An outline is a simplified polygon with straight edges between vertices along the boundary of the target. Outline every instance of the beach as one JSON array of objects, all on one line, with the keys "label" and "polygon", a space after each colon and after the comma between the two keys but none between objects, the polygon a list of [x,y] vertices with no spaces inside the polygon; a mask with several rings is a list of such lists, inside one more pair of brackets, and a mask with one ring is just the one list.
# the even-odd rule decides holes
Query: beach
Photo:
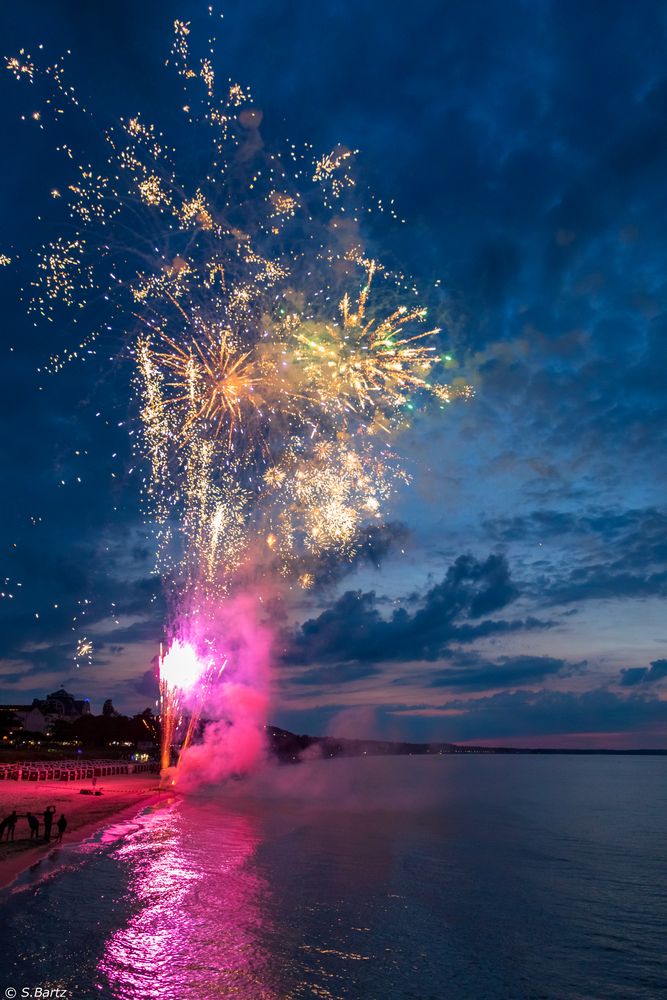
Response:
[{"label": "beach", "polygon": [[[81,794],[82,790],[92,791],[92,782],[49,782],[7,781],[0,784],[0,820],[15,810],[19,815],[14,842],[3,839],[0,845],[0,888],[7,886],[21,872],[57,849],[55,842],[58,832],[54,821],[49,844],[44,842],[42,814],[47,807],[56,806],[55,820],[63,813],[68,821],[63,841],[70,844],[84,839],[116,815],[144,802],[160,796],[159,775],[142,773],[99,778],[95,789],[100,795]],[[24,815],[29,811],[38,816],[40,823],[40,840],[31,842],[28,822]]]}]

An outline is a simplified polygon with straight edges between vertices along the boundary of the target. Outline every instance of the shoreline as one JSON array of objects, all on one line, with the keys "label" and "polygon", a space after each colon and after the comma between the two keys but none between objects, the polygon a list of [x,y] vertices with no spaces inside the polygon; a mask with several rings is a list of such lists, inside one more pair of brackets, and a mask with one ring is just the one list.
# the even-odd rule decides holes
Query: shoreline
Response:
[{"label": "shoreline", "polygon": [[[102,780],[98,787],[103,793],[98,796],[81,795],[81,784],[60,786],[56,783],[4,783],[0,788],[0,811],[3,818],[14,809],[19,813],[15,841],[0,841],[0,892],[9,890],[18,877],[28,870],[42,865],[59,852],[62,846],[78,845],[101,829],[125,815],[136,813],[141,807],[167,800],[173,793],[159,786],[159,775],[114,776]],[[62,844],[56,844],[57,829],[54,822],[51,840],[47,843],[42,839],[36,844],[28,839],[25,812],[32,811],[40,818],[40,834],[44,835],[40,812],[52,804],[56,806],[56,818],[62,811],[69,820]]]}]

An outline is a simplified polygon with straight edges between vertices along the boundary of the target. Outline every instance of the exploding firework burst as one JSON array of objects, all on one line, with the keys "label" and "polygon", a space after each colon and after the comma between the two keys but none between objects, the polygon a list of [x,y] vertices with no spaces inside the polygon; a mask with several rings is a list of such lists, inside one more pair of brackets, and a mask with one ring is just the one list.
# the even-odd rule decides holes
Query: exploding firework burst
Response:
[{"label": "exploding firework burst", "polygon": [[169,374],[168,388],[174,390],[176,394],[167,398],[167,405],[182,405],[186,412],[181,422],[182,434],[187,435],[199,422],[204,424],[214,438],[226,429],[229,447],[235,427],[244,422],[244,411],[249,408],[257,409],[261,401],[255,391],[260,379],[250,351],[242,352],[235,348],[228,331],[224,330],[216,334],[208,330],[201,339],[193,339],[182,347],[164,335],[164,340],[171,351],[156,354],[156,360]]},{"label": "exploding firework burst", "polygon": [[74,658],[77,666],[82,662],[86,662],[90,665],[92,662],[92,658],[94,647],[93,642],[83,636],[77,642],[75,654]]},{"label": "exploding firework burst", "polygon": [[[410,422],[419,409],[471,395],[469,385],[447,380],[439,327],[430,325],[409,281],[363,255],[360,220],[364,216],[353,168],[356,153],[341,146],[319,158],[288,143],[285,155],[266,149],[258,131],[262,118],[247,89],[235,83],[218,88],[212,46],[199,61],[192,56],[190,25],[176,20],[170,60],[184,84],[185,140],[174,146],[156,126],[137,114],[101,131],[108,155],[96,168],[64,142],[60,147],[73,171],[70,181],[51,192],[68,213],[66,232],[39,250],[30,309],[52,322],[70,317],[78,339],[50,359],[53,372],[75,358],[92,356],[114,329],[126,332],[122,350],[133,359],[135,392],[141,432],[135,438],[145,474],[141,496],[156,544],[157,568],[174,595],[178,613],[199,614],[232,588],[240,570],[253,558],[308,588],[315,583],[311,559],[327,553],[350,559],[364,524],[382,522],[395,489],[409,478],[389,445],[390,435]],[[164,764],[189,712],[183,741],[190,742],[200,712],[188,692],[207,690],[224,668],[176,638],[159,664]],[[7,60],[7,69],[19,80],[51,88],[43,107],[57,118],[67,110],[90,115],[65,80],[61,62],[41,68],[23,51]],[[90,656],[88,640],[80,640],[75,659]],[[209,152],[207,168],[192,169],[192,148],[199,164]]]},{"label": "exploding firework burst", "polygon": [[367,415],[373,420],[387,420],[408,404],[412,393],[429,393],[439,399],[448,401],[456,395],[470,394],[470,387],[453,388],[427,378],[438,363],[437,350],[433,340],[441,332],[438,327],[412,334],[409,330],[426,319],[427,310],[399,305],[385,319],[367,315],[372,280],[377,264],[371,260],[367,265],[368,277],[354,306],[348,292],[343,296],[339,308],[339,322],[301,322],[298,316],[290,316],[286,322],[296,342],[294,358],[303,368],[305,379],[330,411],[343,413],[348,410]]}]

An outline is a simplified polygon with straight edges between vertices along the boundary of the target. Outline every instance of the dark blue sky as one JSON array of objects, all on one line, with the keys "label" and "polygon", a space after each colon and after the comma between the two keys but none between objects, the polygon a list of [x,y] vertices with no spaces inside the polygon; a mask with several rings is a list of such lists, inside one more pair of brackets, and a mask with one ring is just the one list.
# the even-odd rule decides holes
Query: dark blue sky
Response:
[{"label": "dark blue sky", "polygon": [[[446,420],[423,419],[401,444],[414,479],[390,515],[407,528],[378,570],[363,565],[299,609],[307,625],[280,636],[276,653],[280,692],[273,719],[306,732],[339,726],[439,739],[647,746],[667,744],[665,431],[667,424],[667,285],[667,14],[661,2],[371,2],[274,5],[248,0],[228,6],[219,28],[219,73],[251,85],[267,131],[328,150],[338,142],[360,149],[362,178],[385,200],[395,198],[405,225],[376,224],[370,238],[428,287],[443,283],[443,318],[458,358],[477,384],[474,402],[450,408]],[[106,364],[71,364],[60,375],[41,377],[36,370],[72,336],[50,325],[35,327],[18,298],[18,287],[31,279],[29,251],[50,235],[50,189],[61,182],[53,135],[19,119],[30,107],[30,93],[5,72],[0,80],[2,251],[17,260],[0,271],[2,303],[2,590],[15,596],[0,599],[0,699],[28,700],[62,683],[98,705],[109,694],[125,709],[143,708],[149,695],[141,680],[160,636],[161,600],[138,507],[127,433],[134,414],[127,394],[128,366],[110,350]],[[99,4],[26,2],[2,14],[4,52],[72,49],[68,76],[108,121],[140,110],[157,121],[170,97],[163,67],[174,17],[196,19],[206,5],[168,0]],[[75,639],[84,633],[96,643],[92,665],[74,666]]]}]

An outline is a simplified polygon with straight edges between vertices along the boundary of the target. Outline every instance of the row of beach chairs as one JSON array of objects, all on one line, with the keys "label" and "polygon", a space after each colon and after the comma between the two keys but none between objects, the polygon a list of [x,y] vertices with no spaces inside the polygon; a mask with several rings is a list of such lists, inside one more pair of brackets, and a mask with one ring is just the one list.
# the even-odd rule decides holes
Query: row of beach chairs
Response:
[{"label": "row of beach chairs", "polygon": [[0,764],[0,781],[77,781],[108,776],[157,771],[157,765],[151,762],[141,763],[102,760],[86,761],[68,761]]}]

